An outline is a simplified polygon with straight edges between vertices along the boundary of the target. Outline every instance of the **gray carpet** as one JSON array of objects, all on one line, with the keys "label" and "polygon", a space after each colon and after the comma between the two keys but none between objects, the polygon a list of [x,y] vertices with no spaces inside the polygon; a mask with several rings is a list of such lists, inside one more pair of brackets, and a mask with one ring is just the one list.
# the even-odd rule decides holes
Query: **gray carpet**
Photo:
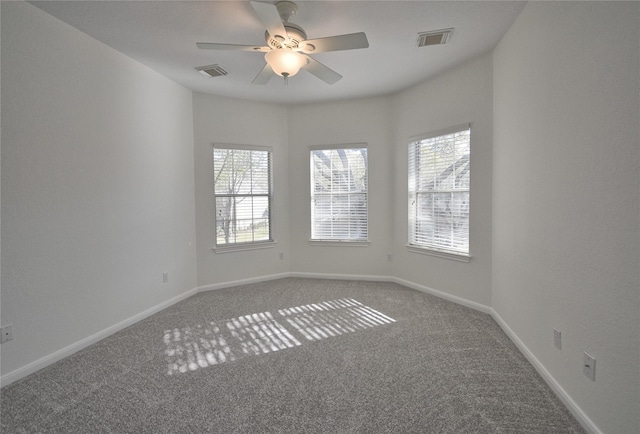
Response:
[{"label": "gray carpet", "polygon": [[82,433],[554,433],[585,432],[490,316],[395,284],[290,278],[198,294],[1,390],[1,428],[4,433],[39,432]]}]

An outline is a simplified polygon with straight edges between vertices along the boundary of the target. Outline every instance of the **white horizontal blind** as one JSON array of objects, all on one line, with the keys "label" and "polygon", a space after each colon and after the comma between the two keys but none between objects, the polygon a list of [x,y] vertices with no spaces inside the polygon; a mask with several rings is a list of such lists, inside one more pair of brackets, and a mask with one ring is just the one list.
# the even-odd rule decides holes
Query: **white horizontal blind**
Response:
[{"label": "white horizontal blind", "polygon": [[367,147],[359,148],[314,150],[310,152],[311,175],[311,240],[317,240],[362,241],[367,240],[368,233],[367,190],[368,178]]},{"label": "white horizontal blind", "polygon": [[467,126],[462,129],[433,137],[417,140],[409,143],[409,245],[450,253],[469,255],[469,210],[470,188],[470,130]]},{"label": "white horizontal blind", "polygon": [[271,173],[271,152],[266,150],[248,149],[241,149],[235,146],[231,147],[216,147],[214,149],[214,188],[216,219],[216,246],[223,246],[259,242],[272,240],[271,227],[272,178]]}]

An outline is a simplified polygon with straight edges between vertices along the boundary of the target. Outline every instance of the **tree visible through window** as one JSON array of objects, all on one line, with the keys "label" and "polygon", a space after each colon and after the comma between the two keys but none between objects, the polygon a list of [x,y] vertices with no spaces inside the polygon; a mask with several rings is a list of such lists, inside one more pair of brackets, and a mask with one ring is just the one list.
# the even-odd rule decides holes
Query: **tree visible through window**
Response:
[{"label": "tree visible through window", "polygon": [[368,233],[367,212],[367,147],[355,148],[314,150],[310,152],[311,176],[311,240],[360,241],[367,240]]},{"label": "tree visible through window", "polygon": [[214,187],[216,222],[216,245],[221,246],[268,241],[272,241],[271,226],[271,205],[272,195],[271,162],[271,154],[270,150],[240,148],[221,146],[214,146]]},{"label": "tree visible through window", "polygon": [[469,210],[470,188],[470,128],[464,127],[409,143],[409,245],[422,248],[469,256]]}]

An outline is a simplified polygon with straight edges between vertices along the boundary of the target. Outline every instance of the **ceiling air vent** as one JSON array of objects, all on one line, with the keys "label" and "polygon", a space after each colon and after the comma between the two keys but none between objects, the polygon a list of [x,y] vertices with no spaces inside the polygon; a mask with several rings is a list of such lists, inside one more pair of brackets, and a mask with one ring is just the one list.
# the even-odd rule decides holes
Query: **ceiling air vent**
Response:
[{"label": "ceiling air vent", "polygon": [[228,72],[223,69],[223,68],[216,64],[212,65],[211,65],[194,68],[197,70],[202,74],[208,77],[216,77],[223,76],[228,74]]},{"label": "ceiling air vent", "polygon": [[453,28],[448,29],[426,32],[420,33],[418,34],[417,43],[418,47],[446,44],[449,40],[453,30]]}]

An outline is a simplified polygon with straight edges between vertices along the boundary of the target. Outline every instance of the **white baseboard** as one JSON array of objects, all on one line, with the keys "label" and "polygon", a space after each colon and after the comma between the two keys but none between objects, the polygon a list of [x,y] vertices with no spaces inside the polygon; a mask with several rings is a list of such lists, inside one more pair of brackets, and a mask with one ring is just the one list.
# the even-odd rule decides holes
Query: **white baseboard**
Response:
[{"label": "white baseboard", "polygon": [[262,282],[279,279],[283,278],[290,277],[291,273],[285,272],[281,273],[257,277],[225,282],[214,284],[201,286],[197,288],[197,292],[202,292],[232,287]]},{"label": "white baseboard", "polygon": [[369,275],[360,275],[342,274],[322,273],[300,272],[293,272],[289,273],[290,278],[291,277],[318,279],[341,280],[364,281],[388,282],[392,282],[393,278],[385,276]]},{"label": "white baseboard", "polygon": [[203,292],[238,286],[262,282],[290,277],[294,277],[316,279],[353,280],[370,281],[383,281],[388,282],[393,281],[394,278],[382,276],[359,275],[343,274],[321,273],[301,272],[286,272],[276,274],[257,277],[225,282],[214,284],[201,286],[197,288],[199,292]]},{"label": "white baseboard", "polygon": [[584,412],[564,389],[560,385],[544,366],[527,347],[500,316],[496,311],[491,308],[489,313],[507,335],[514,343],[525,357],[533,366],[558,397],[587,432],[594,434],[602,434],[602,432]]},{"label": "white baseboard", "polygon": [[481,312],[489,314],[491,311],[491,307],[475,302],[444,292],[402,279],[393,277],[392,281],[398,284],[444,299],[463,306],[468,307]]},{"label": "white baseboard", "polygon": [[0,387],[6,386],[79,351],[119,331],[156,313],[197,293],[197,287],[163,302],[146,310],[98,332],[46,356],[8,373],[0,377]]}]

